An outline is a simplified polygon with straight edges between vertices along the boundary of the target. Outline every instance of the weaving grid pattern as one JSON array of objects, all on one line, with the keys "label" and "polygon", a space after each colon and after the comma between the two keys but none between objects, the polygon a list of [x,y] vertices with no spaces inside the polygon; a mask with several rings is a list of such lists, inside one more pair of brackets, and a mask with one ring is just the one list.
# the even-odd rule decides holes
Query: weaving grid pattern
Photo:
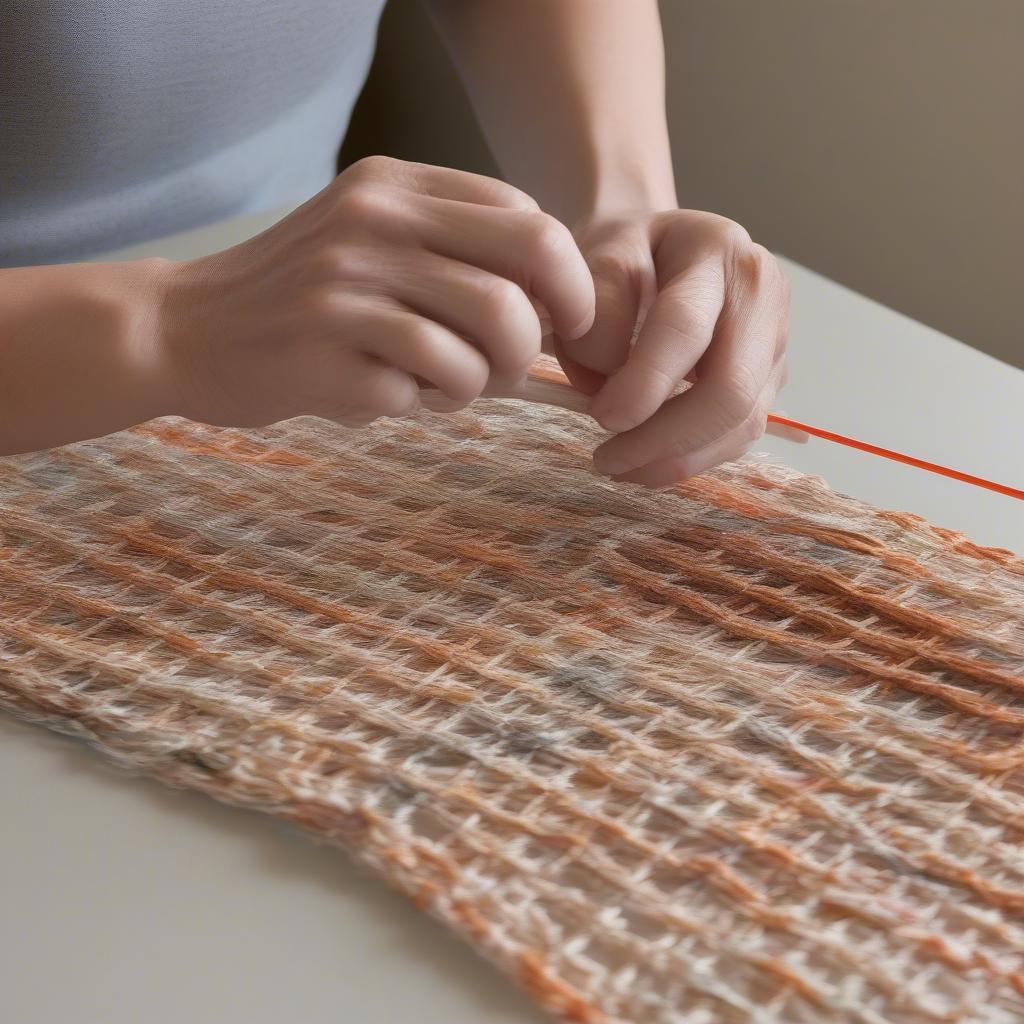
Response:
[{"label": "weaving grid pattern", "polygon": [[1024,563],[907,515],[877,510],[833,493],[819,481],[758,461],[729,465],[667,493],[615,485],[589,473],[595,428],[584,416],[487,400],[460,414],[379,423],[358,433],[306,418],[255,432],[160,420],[109,438],[0,462],[0,703],[14,713],[87,738],[121,765],[289,820],[348,851],[495,961],[556,1017],[582,1022],[733,1024],[1004,1022],[1024,1020],[1024,745]]}]

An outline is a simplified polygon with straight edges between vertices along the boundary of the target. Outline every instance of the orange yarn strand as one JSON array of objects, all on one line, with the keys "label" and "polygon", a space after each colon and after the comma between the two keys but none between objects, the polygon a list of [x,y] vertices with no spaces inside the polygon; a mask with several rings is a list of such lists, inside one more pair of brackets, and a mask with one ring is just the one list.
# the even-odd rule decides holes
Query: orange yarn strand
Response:
[{"label": "orange yarn strand", "polygon": [[[814,426],[774,413],[769,413],[767,417],[769,424],[788,428],[921,469],[1009,496],[1024,501],[1024,490],[982,478]],[[553,359],[542,357],[530,368],[528,385],[516,397],[584,412],[589,399],[574,388],[562,370]]]},{"label": "orange yarn strand", "polygon": [[991,490],[1024,501],[1024,490],[975,476],[950,468],[852,438],[775,414],[770,413],[767,420],[776,424],[797,429],[811,435],[934,473],[963,482]]}]

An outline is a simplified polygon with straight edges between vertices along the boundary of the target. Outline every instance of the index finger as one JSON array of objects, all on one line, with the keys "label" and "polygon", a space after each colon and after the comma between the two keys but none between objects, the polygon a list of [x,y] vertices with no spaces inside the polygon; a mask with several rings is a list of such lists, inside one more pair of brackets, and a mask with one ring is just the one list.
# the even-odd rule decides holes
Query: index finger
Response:
[{"label": "index finger", "polygon": [[553,217],[538,211],[506,209],[448,200],[432,199],[425,206],[421,227],[422,244],[439,253],[505,277],[519,284],[528,295],[536,297],[547,310],[555,334],[564,339],[579,338],[591,328],[595,311],[595,291],[592,275],[569,230]]},{"label": "index finger", "polygon": [[539,210],[539,204],[524,191],[502,180],[468,171],[398,159],[381,155],[374,155],[363,158],[348,169],[347,175],[365,174],[367,179],[376,180],[384,178],[408,190],[422,195],[484,205],[531,211]]},{"label": "index finger", "polygon": [[623,366],[611,376],[592,402],[589,411],[607,430],[617,433],[627,431],[648,419],[668,400],[685,376],[691,372],[711,342],[724,301],[725,289],[724,272],[720,258],[708,258],[670,281],[656,298],[642,325],[634,347]]},{"label": "index finger", "polygon": [[706,447],[750,419],[774,369],[778,327],[774,308],[767,295],[757,289],[741,302],[729,304],[721,316],[697,383],[688,391],[669,400],[652,416],[638,426],[607,441],[595,452],[595,465],[599,471],[613,475],[626,473],[656,461],[682,457]]}]

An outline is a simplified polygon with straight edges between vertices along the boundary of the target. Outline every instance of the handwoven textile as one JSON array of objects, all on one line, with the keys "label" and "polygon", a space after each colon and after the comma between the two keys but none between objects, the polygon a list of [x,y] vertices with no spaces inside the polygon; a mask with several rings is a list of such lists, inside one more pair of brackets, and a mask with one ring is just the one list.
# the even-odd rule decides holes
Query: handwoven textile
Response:
[{"label": "handwoven textile", "polygon": [[460,414],[379,423],[359,433],[307,418],[257,432],[162,420],[106,439],[0,462],[0,701],[14,712],[87,738],[122,765],[284,818],[346,849],[502,967],[554,1015],[571,1021],[712,1024],[1007,1022],[1024,1020],[1024,563],[909,516],[870,508],[789,470],[758,461],[727,466],[666,493],[613,484],[588,470],[596,429],[585,416],[487,400]]}]

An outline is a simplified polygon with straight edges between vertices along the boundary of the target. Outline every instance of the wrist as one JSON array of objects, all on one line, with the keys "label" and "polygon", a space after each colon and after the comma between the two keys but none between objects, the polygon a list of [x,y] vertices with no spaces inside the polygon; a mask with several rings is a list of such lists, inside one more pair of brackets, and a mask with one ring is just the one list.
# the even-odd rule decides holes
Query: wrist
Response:
[{"label": "wrist", "polygon": [[677,208],[678,202],[670,164],[652,171],[650,164],[631,162],[604,169],[595,176],[594,184],[577,213],[574,222],[612,219],[640,211],[657,212]]},{"label": "wrist", "polygon": [[208,420],[209,407],[197,383],[203,379],[205,344],[201,327],[210,314],[208,291],[204,286],[210,273],[206,259],[189,261],[162,260],[152,268],[152,282],[157,299],[157,309],[150,341],[152,347],[145,361],[153,390],[164,408],[163,415],[174,415],[202,421]]},{"label": "wrist", "polygon": [[179,412],[173,386],[166,346],[167,328],[166,318],[167,298],[176,264],[164,258],[148,258],[124,264],[119,283],[119,296],[122,312],[122,326],[119,349],[126,382],[134,397],[140,421]]},{"label": "wrist", "polygon": [[645,146],[616,143],[603,147],[595,141],[589,157],[574,166],[571,179],[561,183],[563,200],[557,213],[566,224],[574,229],[577,225],[675,209],[678,205],[671,161],[666,143],[664,147],[648,142]]}]

